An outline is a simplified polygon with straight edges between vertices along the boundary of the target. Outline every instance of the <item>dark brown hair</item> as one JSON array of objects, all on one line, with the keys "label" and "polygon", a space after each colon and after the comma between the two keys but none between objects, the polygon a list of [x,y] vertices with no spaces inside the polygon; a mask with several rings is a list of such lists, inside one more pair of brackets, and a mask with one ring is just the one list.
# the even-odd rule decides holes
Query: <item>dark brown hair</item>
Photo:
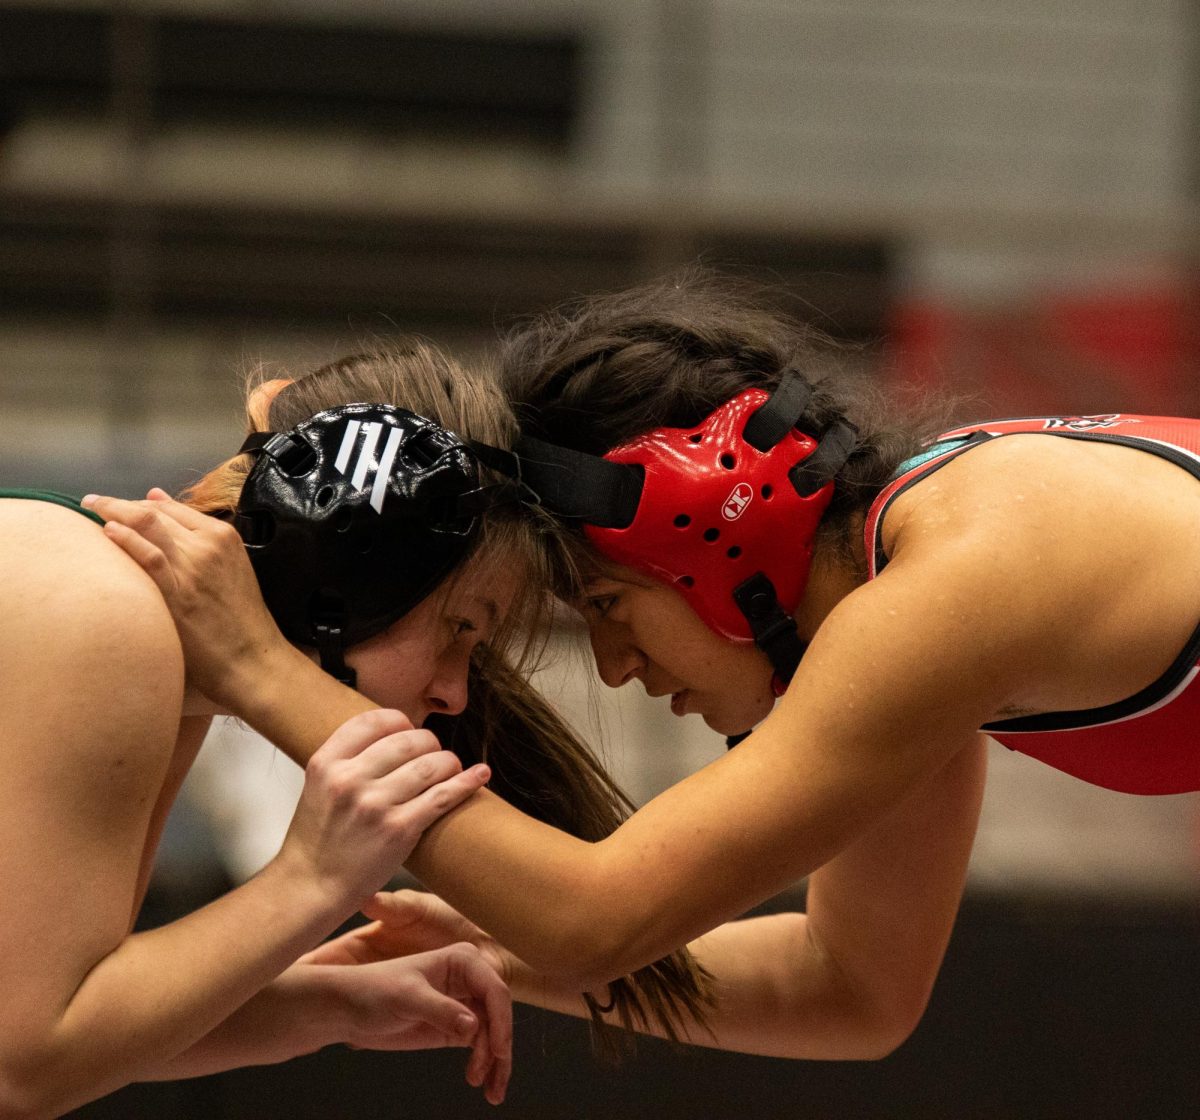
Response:
[{"label": "dark brown hair", "polygon": [[[695,268],[682,275],[613,294],[589,297],[516,325],[502,341],[499,356],[502,379],[526,435],[597,455],[657,427],[691,427],[747,387],[774,388],[789,367],[805,378],[815,391],[798,427],[817,436],[835,419],[848,419],[858,430],[857,446],[836,478],[834,495],[819,532],[819,541],[847,551],[853,515],[867,508],[901,463],[941,429],[945,410],[887,392],[865,371],[862,348],[834,342],[822,332],[777,310],[768,289]],[[586,568],[586,560],[577,554],[575,564]]]},{"label": "dark brown hair", "polygon": [[[469,710],[453,720],[433,716],[428,724],[467,762],[486,760],[494,773],[489,787],[529,815],[586,840],[598,840],[614,831],[633,807],[593,755],[519,670],[536,656],[538,637],[547,631],[549,604],[543,593],[557,554],[558,529],[549,519],[501,506],[487,514],[475,549],[499,549],[524,578],[512,613],[489,648],[480,647],[469,674]],[[286,384],[270,400],[256,389],[275,371],[257,370],[247,382],[247,431],[285,431],[324,409],[355,402],[387,403],[411,409],[463,437],[511,448],[517,422],[492,372],[465,368],[428,343],[411,339],[343,358]],[[625,1028],[656,1026],[674,1040],[685,1016],[703,1027],[710,1000],[708,976],[684,948],[611,984],[606,1008],[585,993],[596,1037],[605,1051],[615,1054],[619,1039],[601,1016],[611,1010]],[[234,509],[252,459],[239,454],[200,478],[182,497],[194,507],[210,513]]]}]

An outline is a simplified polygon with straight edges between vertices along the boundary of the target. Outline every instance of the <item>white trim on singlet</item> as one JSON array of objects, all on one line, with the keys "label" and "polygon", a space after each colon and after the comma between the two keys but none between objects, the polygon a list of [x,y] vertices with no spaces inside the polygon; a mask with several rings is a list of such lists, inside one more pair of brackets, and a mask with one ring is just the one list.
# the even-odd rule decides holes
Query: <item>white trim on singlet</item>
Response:
[{"label": "white trim on singlet", "polygon": [[1174,450],[1187,456],[1200,464],[1200,453],[1195,452],[1178,444],[1159,438],[1138,435],[1136,436],[1128,436],[1125,438],[1134,439],[1146,443],[1151,443]]}]

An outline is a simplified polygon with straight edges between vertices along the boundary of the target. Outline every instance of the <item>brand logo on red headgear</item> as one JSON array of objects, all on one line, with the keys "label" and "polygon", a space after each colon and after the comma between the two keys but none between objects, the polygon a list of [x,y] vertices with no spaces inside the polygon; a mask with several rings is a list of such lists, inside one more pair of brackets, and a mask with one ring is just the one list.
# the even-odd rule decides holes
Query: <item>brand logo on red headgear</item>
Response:
[{"label": "brand logo on red headgear", "polygon": [[737,484],[722,506],[722,515],[726,520],[735,521],[742,515],[750,503],[753,496],[753,489],[745,482]]}]

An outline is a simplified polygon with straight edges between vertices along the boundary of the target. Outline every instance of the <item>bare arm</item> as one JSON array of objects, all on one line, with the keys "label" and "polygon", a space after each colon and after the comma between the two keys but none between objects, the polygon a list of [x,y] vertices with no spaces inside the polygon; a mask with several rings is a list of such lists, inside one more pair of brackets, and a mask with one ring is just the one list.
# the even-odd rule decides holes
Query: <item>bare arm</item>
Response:
[{"label": "bare arm", "polygon": [[694,942],[692,948],[717,977],[719,1020],[714,1024],[720,1044],[725,1048],[807,1059],[859,1059],[885,1056],[908,1037],[923,1013],[948,942],[959,904],[983,790],[986,755],[981,742],[965,748],[880,822],[809,878],[806,913],[777,915],[726,924]]},{"label": "bare arm", "polygon": [[[691,1043],[772,1056],[807,1059],[869,1059],[886,1055],[908,1036],[923,1012],[950,935],[963,884],[982,792],[986,754],[980,742],[964,748],[875,826],[809,878],[807,913],[782,913],[725,923],[690,943],[690,948],[715,978],[716,1003],[705,1025],[683,1022],[683,1034]],[[402,890],[374,898],[366,909],[376,921],[348,936],[338,950],[351,959],[374,960],[461,940],[475,943],[502,969],[519,1000],[566,1014],[587,1016],[578,985],[536,972],[436,896]]]},{"label": "bare arm", "polygon": [[[250,883],[176,923],[130,935],[166,794],[164,788],[180,719],[184,664],[174,627],[155,588],[88,521],[56,508],[20,503],[20,512],[5,508],[0,565],[0,614],[6,619],[0,657],[0,876],[8,902],[0,910],[0,987],[0,1114],[25,1117],[53,1116],[138,1077],[152,1054],[177,1055],[213,1029],[341,921],[401,863],[422,827],[447,807],[403,766],[414,736],[424,737],[412,758],[449,780],[458,768],[419,731],[387,736],[407,724],[396,714],[372,713],[331,742],[310,768],[301,807],[280,856]],[[375,816],[361,813],[363,796],[385,783],[405,804],[397,817],[392,800]],[[457,797],[467,796],[479,783],[459,773]]]},{"label": "bare arm", "polygon": [[[749,909],[834,859],[959,752],[1014,686],[1014,653],[986,637],[989,602],[959,578],[952,558],[909,575],[896,570],[848,597],[823,626],[786,695],[763,726],[737,749],[661,794],[600,843],[589,845],[523,820],[491,798],[477,798],[427,833],[408,865],[420,879],[536,969],[590,987],[640,966]],[[956,579],[964,600],[936,613],[928,608],[939,596],[954,595]],[[485,879],[472,871],[479,865],[497,869]]]},{"label": "bare arm", "polygon": [[[1029,646],[1042,640],[1053,623],[1039,621],[1042,604],[1029,594],[1029,574],[1015,549],[1007,566],[992,563],[993,540],[985,533],[947,549],[940,539],[897,556],[883,577],[849,596],[824,623],[788,692],[763,726],[738,749],[660,795],[601,843],[587,844],[523,816],[485,791],[430,829],[407,864],[425,884],[496,936],[533,969],[590,988],[639,967],[733,918],[830,861],[956,754],[1017,686],[1029,660]],[[242,712],[299,762],[349,706],[365,703],[311,666],[294,658],[289,710]],[[155,576],[169,601],[181,599],[176,579],[181,555],[201,574],[206,562],[197,541],[220,559],[212,570],[250,572],[236,535],[187,510],[163,520],[175,536],[164,542],[166,553],[142,541],[142,556],[130,545],[128,529],[110,529]],[[189,609],[173,605],[176,616],[204,617],[204,595],[193,580]],[[280,647],[267,628],[250,644],[264,650]],[[210,597],[233,585],[227,576],[212,580]],[[254,658],[241,658],[247,681],[256,676]],[[307,734],[299,722],[301,711],[313,721]],[[592,919],[597,911],[609,916],[603,926]]]},{"label": "bare arm", "polygon": [[[1077,621],[1109,577],[1105,542],[1087,534],[1089,511],[1053,496],[1071,489],[1052,486],[1018,518],[1004,502],[1004,494],[985,484],[930,503],[893,544],[893,560],[881,577],[847,596],[822,624],[790,688],[761,728],[736,750],[658,796],[599,844],[584,843],[528,819],[485,792],[447,817],[427,834],[407,865],[428,885],[538,971],[579,987],[594,987],[696,939],[833,860],[963,749],[977,728],[1042,681],[1059,681],[1088,637]],[[337,688],[306,665],[314,688],[291,690],[323,720],[340,716]],[[288,726],[261,729],[301,761],[327,726],[317,721],[312,735],[294,734],[295,711]],[[249,570],[239,543],[225,532],[223,570]],[[167,556],[147,543],[141,563],[175,570]],[[1041,578],[1048,563],[1076,579],[1070,586]],[[211,535],[201,519],[183,535],[200,541]],[[175,591],[159,572],[158,583],[170,602]],[[187,539],[168,546],[188,554]]]},{"label": "bare arm", "polygon": [[142,1071],[144,1081],[198,1076],[236,1067],[281,1062],[337,1042],[363,1049],[395,1051],[448,1047],[470,1048],[465,1077],[470,1085],[483,1087],[490,1103],[502,1103],[511,1071],[512,1023],[511,996],[498,973],[475,947],[460,942],[396,959],[367,962],[312,963],[305,958],[274,980],[188,1050]]}]

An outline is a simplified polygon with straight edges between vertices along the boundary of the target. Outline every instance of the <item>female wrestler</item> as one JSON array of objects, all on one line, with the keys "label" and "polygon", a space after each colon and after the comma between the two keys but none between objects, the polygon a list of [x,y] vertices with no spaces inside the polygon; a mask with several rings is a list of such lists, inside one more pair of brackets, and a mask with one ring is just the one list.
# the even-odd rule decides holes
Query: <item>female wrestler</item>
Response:
[{"label": "female wrestler", "polygon": [[[196,690],[172,623],[153,584],[101,531],[98,518],[58,495],[0,492],[3,702],[0,706],[0,881],[4,882],[0,975],[0,1114],[24,1118],[52,1116],[135,1080],[189,1076],[234,1066],[280,1061],[338,1041],[378,1049],[469,1046],[467,1078],[496,1103],[503,1098],[510,1065],[511,1005],[505,985],[477,951],[465,945],[361,968],[334,968],[301,958],[396,872],[424,827],[481,788],[487,767],[466,769],[418,725],[427,711],[461,711],[471,649],[494,632],[513,603],[521,563],[521,532],[503,528],[483,506],[442,525],[431,508],[402,526],[422,555],[386,549],[393,589],[368,618],[352,603],[350,631],[322,642],[322,657],[336,656],[382,708],[350,720],[313,758],[290,830],[278,855],[254,880],[197,912],[156,930],[132,933],[168,809],[198,749],[214,710]],[[498,442],[507,438],[504,401],[427,347],[373,360],[335,364],[299,383],[296,406],[304,414],[366,397],[403,402],[453,428]],[[479,487],[473,462],[449,432],[422,420],[426,465],[400,467],[377,493],[402,512],[434,488],[443,504]],[[275,582],[306,579],[303,534],[281,517]],[[195,501],[210,502],[241,479],[224,467],[197,485]],[[275,497],[303,522],[303,492],[277,473]],[[485,572],[479,548],[514,571],[509,579]],[[359,512],[331,491],[328,513],[353,519]],[[271,680],[256,682],[257,703],[278,703]],[[355,565],[323,574],[333,592]]]},{"label": "female wrestler", "polygon": [[[607,839],[588,845],[526,820],[484,792],[428,830],[408,866],[470,921],[428,896],[379,896],[369,909],[378,922],[342,950],[366,960],[465,936],[496,951],[520,998],[578,1010],[577,996],[685,942],[713,977],[717,1004],[691,1040],[784,1057],[865,1058],[887,1053],[910,1033],[926,1002],[957,907],[982,789],[985,733],[1087,780],[1142,794],[1199,789],[1200,561],[1200,423],[1127,416],[1048,418],[961,429],[928,448],[793,322],[741,299],[723,283],[684,282],[598,299],[515,332],[501,354],[522,427],[521,479],[574,530],[577,548],[558,585],[586,618],[601,677],[615,687],[633,681],[744,743],[644,806]],[[196,558],[195,544],[161,501],[139,536],[113,529],[162,587],[188,646],[222,647],[219,597],[234,586]],[[807,913],[731,920],[808,874]],[[486,879],[472,874],[473,860],[503,871]],[[300,758],[320,740],[291,737]]]}]

